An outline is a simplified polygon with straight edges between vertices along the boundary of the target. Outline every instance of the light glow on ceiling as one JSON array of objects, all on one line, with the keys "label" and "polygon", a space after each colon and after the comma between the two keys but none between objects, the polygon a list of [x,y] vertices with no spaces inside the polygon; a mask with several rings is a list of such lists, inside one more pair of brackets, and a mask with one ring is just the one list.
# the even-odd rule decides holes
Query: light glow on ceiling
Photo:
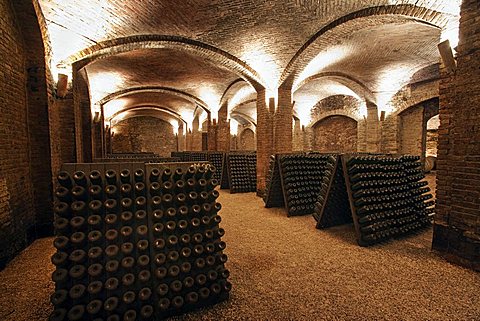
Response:
[{"label": "light glow on ceiling", "polygon": [[238,128],[239,124],[236,120],[232,118],[231,120],[230,118],[230,131],[231,135],[237,135],[238,133]]},{"label": "light glow on ceiling", "polygon": [[456,54],[456,50],[454,49],[458,46],[459,40],[459,26],[455,26],[455,27],[448,29],[446,29],[442,30],[440,41],[441,42],[446,41],[444,40],[449,40],[450,44],[451,47],[454,55]]},{"label": "light glow on ceiling", "polygon": [[348,51],[342,46],[335,46],[325,51],[320,52],[315,58],[313,58],[310,62],[300,74],[293,86],[295,88],[304,80],[309,77],[314,75],[320,72],[324,69],[346,58]]},{"label": "light glow on ceiling", "polygon": [[[293,98],[295,102],[295,110],[300,120],[302,125],[306,126],[310,125],[311,120],[311,113],[314,106],[322,100],[330,96],[339,95],[351,96],[361,101],[363,100],[360,96],[348,87],[332,79],[324,78],[308,84],[302,87],[294,93]],[[313,93],[309,88],[314,88]],[[303,92],[302,88],[307,91]]]},{"label": "light glow on ceiling", "polygon": [[185,127],[184,125],[184,130],[191,130],[193,127],[193,122],[194,116],[192,111],[182,111],[180,114],[183,120],[185,121],[186,125]]},{"label": "light glow on ceiling", "polygon": [[258,73],[265,83],[265,87],[272,92],[278,88],[278,84],[280,76],[280,68],[273,57],[270,54],[266,53],[264,48],[266,48],[264,43],[254,43],[249,45],[248,50],[241,55],[240,59],[244,61],[254,69]]},{"label": "light glow on ceiling", "polygon": [[113,115],[120,111],[128,105],[128,99],[122,98],[121,98],[109,101],[103,105],[104,119],[106,120],[110,120]]},{"label": "light glow on ceiling", "polygon": [[104,72],[102,73],[89,73],[88,76],[89,82],[91,87],[95,87],[90,90],[92,103],[96,103],[108,94],[116,92],[121,88],[119,86],[124,82],[123,78],[121,74],[114,72]]},{"label": "light glow on ceiling", "polygon": [[218,112],[219,108],[219,104],[221,96],[217,91],[210,87],[205,86],[200,89],[198,97],[206,103],[209,110],[213,112]]},{"label": "light glow on ceiling", "polygon": [[178,135],[179,124],[177,120],[173,119],[172,119],[170,120],[169,121],[169,122],[172,126],[174,135]]},{"label": "light glow on ceiling", "polygon": [[419,69],[414,66],[403,65],[399,66],[386,65],[379,73],[378,80],[378,92],[375,93],[379,116],[383,110],[387,116],[395,110],[394,104],[391,101],[394,96],[398,93],[401,88],[408,84],[412,76]]},{"label": "light glow on ceiling", "polygon": [[243,86],[238,90],[228,102],[228,107],[227,107],[229,112],[235,107],[246,100],[251,96],[256,93],[255,89],[251,86]]}]

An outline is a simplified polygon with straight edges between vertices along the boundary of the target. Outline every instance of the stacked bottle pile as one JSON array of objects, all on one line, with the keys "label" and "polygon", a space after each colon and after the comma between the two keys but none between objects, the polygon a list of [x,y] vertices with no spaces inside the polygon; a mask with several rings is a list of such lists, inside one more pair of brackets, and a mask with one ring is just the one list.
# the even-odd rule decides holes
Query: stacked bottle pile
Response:
[{"label": "stacked bottle pile", "polygon": [[216,169],[214,176],[214,178],[221,182],[222,178],[223,169],[224,163],[224,157],[225,153],[223,152],[208,152],[207,155],[207,159]]},{"label": "stacked bottle pile", "polygon": [[[230,193],[239,193],[252,192],[256,191],[256,155],[249,153],[233,152],[235,153],[227,153],[227,163],[229,183]],[[254,176],[251,172],[255,173]]]},{"label": "stacked bottle pile", "polygon": [[247,153],[246,156],[247,160],[247,164],[250,177],[250,190],[252,191],[256,191],[257,189],[257,170],[256,172],[257,162],[256,153]]},{"label": "stacked bottle pile", "polygon": [[278,155],[271,155],[269,165],[269,170],[266,179],[266,188],[264,198],[265,206],[266,208],[279,207],[284,207],[285,205],[283,194],[282,186],[279,169],[278,162]]},{"label": "stacked bottle pile", "polygon": [[54,244],[58,251],[51,257],[56,269],[52,276],[56,290],[50,298],[55,308],[49,320],[149,320],[160,319],[226,299],[231,286],[227,280],[229,272],[224,267],[227,258],[223,251],[226,244],[220,240],[225,232],[219,227],[220,217],[218,213],[221,207],[217,201],[216,180],[212,178],[215,167],[207,165],[188,166],[183,164],[173,169],[157,164],[111,164],[65,164],[63,170],[58,176],[59,186],[56,191],[56,201],[54,206],[56,238]]},{"label": "stacked bottle pile", "polygon": [[322,182],[321,189],[316,202],[313,215],[317,222],[316,228],[325,228],[333,226],[340,225],[352,222],[352,217],[349,202],[341,160],[341,157],[332,155],[328,160],[332,166],[333,170],[328,169]]},{"label": "stacked bottle pile", "polygon": [[178,157],[173,157],[147,156],[143,156],[141,153],[140,156],[136,157],[130,157],[122,158],[118,156],[114,157],[101,158],[97,158],[92,161],[95,163],[99,163],[118,162],[123,163],[131,161],[149,163],[166,163],[179,162],[182,160]]},{"label": "stacked bottle pile", "polygon": [[432,194],[424,194],[429,192],[426,181],[420,181],[425,177],[420,167],[419,157],[411,156],[394,157],[386,156],[354,156],[346,158],[345,162],[349,179],[352,206],[359,245],[368,245],[382,241],[398,235],[403,235],[429,225],[430,221],[429,214],[433,212],[433,201],[425,201],[431,198]]},{"label": "stacked bottle pile", "polygon": [[184,151],[180,152],[171,152],[171,157],[176,157],[180,158],[182,162],[195,162],[206,161],[208,160],[207,153],[208,152],[198,151]]},{"label": "stacked bottle pile", "polygon": [[334,169],[329,155],[299,153],[301,154],[288,154],[279,156],[279,166],[285,202],[289,216],[311,214],[314,210],[314,205],[320,192],[322,183],[325,176]]}]

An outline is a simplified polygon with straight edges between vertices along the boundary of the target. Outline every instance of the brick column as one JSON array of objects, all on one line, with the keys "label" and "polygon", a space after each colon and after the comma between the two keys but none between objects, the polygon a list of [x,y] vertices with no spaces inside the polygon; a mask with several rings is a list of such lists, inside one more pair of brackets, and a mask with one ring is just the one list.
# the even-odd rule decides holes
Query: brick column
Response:
[{"label": "brick column", "polygon": [[92,159],[92,149],[91,126],[91,111],[88,86],[84,78],[81,73],[80,67],[75,64],[72,67],[73,71],[72,78],[75,126],[76,162],[90,162]]},{"label": "brick column", "polygon": [[178,151],[184,151],[186,147],[186,138],[184,132],[184,125],[183,121],[179,121],[178,134]]},{"label": "brick column", "polygon": [[193,121],[192,126],[192,142],[191,149],[189,150],[196,151],[201,151],[202,149],[202,135],[200,130],[199,117],[200,116],[196,115]]},{"label": "brick column", "polygon": [[378,107],[374,104],[370,102],[367,102],[367,110],[366,133],[366,152],[370,152],[374,153],[380,151],[380,141],[379,134],[380,124],[378,114]]},{"label": "brick column", "polygon": [[216,151],[217,149],[217,130],[218,128],[216,119],[212,119],[214,120],[209,120],[208,125],[208,130],[207,135],[208,133],[208,138],[207,142],[208,144],[208,148],[206,148],[210,151]]},{"label": "brick column", "polygon": [[464,0],[461,9],[460,32],[457,60],[458,68],[455,73],[448,74],[443,67],[441,73],[442,77],[440,85],[440,106],[439,110],[440,120],[437,169],[437,199],[433,241],[433,249],[438,251],[449,260],[468,266],[476,270],[480,270],[480,130],[480,59],[480,22],[478,18],[480,11],[478,0]]},{"label": "brick column", "polygon": [[228,118],[228,110],[227,103],[224,103],[218,112],[218,119],[216,135],[217,145],[217,151],[226,151],[230,150],[230,128]]},{"label": "brick column", "polygon": [[265,191],[265,180],[269,164],[269,158],[273,151],[273,136],[272,115],[266,102],[266,93],[265,89],[257,90],[257,195],[262,195]]},{"label": "brick column", "polygon": [[292,150],[297,151],[302,151],[304,150],[303,133],[300,121],[299,119],[295,119],[295,125],[293,131],[293,137]]},{"label": "brick column", "polygon": [[291,88],[278,88],[278,103],[274,118],[274,147],[275,153],[284,153],[292,151],[292,143],[293,139],[292,130],[293,114],[292,95]]}]

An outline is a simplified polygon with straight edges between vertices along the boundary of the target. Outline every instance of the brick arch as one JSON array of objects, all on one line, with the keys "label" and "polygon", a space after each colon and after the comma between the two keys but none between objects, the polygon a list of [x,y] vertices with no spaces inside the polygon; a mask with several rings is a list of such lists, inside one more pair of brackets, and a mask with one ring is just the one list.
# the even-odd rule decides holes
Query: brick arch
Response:
[{"label": "brick arch", "polygon": [[341,25],[353,20],[358,19],[377,16],[394,15],[409,17],[413,20],[422,23],[441,29],[446,28],[449,23],[450,15],[427,8],[409,4],[404,4],[400,5],[390,5],[370,7],[343,16],[335,20],[323,27],[308,40],[295,54],[289,62],[283,72],[280,78],[280,87],[287,88],[291,88],[297,79],[299,74],[311,60],[317,52],[314,45],[325,33]]},{"label": "brick arch", "polygon": [[327,152],[348,153],[357,151],[358,141],[358,122],[354,118],[344,115],[335,114],[324,117],[318,121],[312,126],[313,136],[312,146],[314,151]]},{"label": "brick arch", "polygon": [[322,78],[334,80],[350,89],[361,97],[364,97],[366,101],[376,102],[376,98],[373,92],[362,82],[354,77],[344,73],[340,72],[324,72],[322,73],[318,73],[309,77],[308,77],[299,83],[293,88],[292,92],[295,92],[303,86],[309,83]]},{"label": "brick arch", "polygon": [[[344,116],[352,119],[358,122],[358,121],[362,120],[361,116],[357,109],[357,106],[344,106],[345,108],[338,108],[326,111],[323,111],[314,115],[311,120],[309,127],[313,127],[319,122],[324,119],[328,117],[337,116]],[[317,106],[320,106],[324,101],[332,96],[323,99],[316,103],[312,110]],[[352,96],[344,96],[346,97],[350,97],[356,100],[359,100]]]},{"label": "brick arch", "polygon": [[233,55],[217,47],[198,41],[184,37],[168,35],[157,35],[150,34],[146,35],[138,35],[103,41],[80,51],[72,55],[60,63],[67,65],[74,63],[83,67],[96,60],[122,53],[139,49],[150,49],[165,48],[174,49],[191,52],[197,55],[208,59],[219,65],[223,66],[242,77],[258,90],[265,88],[265,83],[258,73],[245,62]]},{"label": "brick arch", "polygon": [[[439,81],[430,81],[432,82],[425,83],[418,87],[414,89],[411,88],[411,85],[407,85],[403,87],[394,95],[390,101],[395,105],[396,109],[392,112],[392,116],[396,116],[411,107],[419,104],[426,101],[439,97]],[[406,94],[407,91],[410,94]]]},{"label": "brick arch", "polygon": [[404,86],[400,91],[396,93],[390,101],[390,105],[394,105],[395,109],[392,113],[388,114],[386,118],[382,123],[381,151],[387,153],[400,153],[402,150],[401,141],[402,121],[402,113],[404,117],[406,112],[411,108],[419,105],[427,101],[439,98],[439,81],[432,81],[430,82],[421,84],[416,86],[408,85]]},{"label": "brick arch", "polygon": [[[135,115],[130,116],[133,117],[138,114],[139,115],[143,115],[143,114],[154,117],[158,114],[159,115],[164,114],[168,115],[177,120],[186,124],[186,121],[182,119],[181,115],[170,109],[170,108],[159,105],[148,104],[150,105],[145,105],[131,106],[127,108],[121,110],[113,114],[110,118],[111,121],[118,117],[122,115],[122,114],[135,112]],[[122,118],[122,120],[130,118],[131,117],[125,117],[127,118]],[[161,118],[160,116],[156,118]]]},{"label": "brick arch", "polygon": [[112,93],[104,97],[98,104],[103,105],[108,102],[112,100],[127,96],[132,94],[141,93],[151,92],[158,93],[165,93],[173,95],[182,98],[195,104],[203,108],[206,112],[210,112],[207,104],[201,99],[193,95],[183,91],[174,88],[159,86],[142,86],[138,87],[132,87]]}]

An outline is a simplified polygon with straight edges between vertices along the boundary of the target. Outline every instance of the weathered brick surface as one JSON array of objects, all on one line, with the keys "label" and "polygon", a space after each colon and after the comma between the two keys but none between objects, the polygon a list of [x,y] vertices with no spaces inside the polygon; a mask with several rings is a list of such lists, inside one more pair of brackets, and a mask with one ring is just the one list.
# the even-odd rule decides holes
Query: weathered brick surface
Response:
[{"label": "weathered brick surface", "polygon": [[145,152],[153,152],[165,157],[170,157],[170,152],[177,150],[177,142],[174,134],[172,124],[157,118],[140,116],[127,119],[118,123],[113,127],[114,135],[112,139],[112,148],[114,153]]},{"label": "weathered brick surface", "polygon": [[400,146],[399,150],[401,154],[406,154],[417,155],[419,156],[423,154],[423,138],[425,133],[423,123],[424,125],[424,120],[423,113],[424,109],[422,105],[417,105],[410,108],[399,115],[399,120]]},{"label": "weathered brick surface", "polygon": [[480,270],[480,186],[478,182],[480,178],[480,130],[478,125],[480,121],[480,47],[480,3],[476,0],[464,0],[461,8],[460,35],[457,60],[458,68],[455,74],[447,74],[446,70],[442,70],[442,77],[440,87],[440,121],[438,149],[437,176],[437,200],[433,248],[441,252],[454,261],[466,264]]},{"label": "weathered brick surface", "polygon": [[27,229],[31,228],[35,223],[35,209],[33,185],[31,177],[29,143],[27,99],[26,84],[27,84],[26,57],[22,35],[16,22],[11,2],[6,0],[0,0],[0,7],[0,61],[0,194],[0,248],[0,265],[25,245]]},{"label": "weathered brick surface", "polygon": [[239,128],[239,142],[237,147],[239,147],[236,149],[243,150],[247,150],[251,151],[256,149],[256,140],[254,131],[251,126],[247,127]]},{"label": "weathered brick surface", "polygon": [[357,122],[353,119],[343,116],[334,116],[323,119],[313,127],[314,137],[313,149],[316,151],[325,152],[348,153],[357,151]]},{"label": "weathered brick surface", "polygon": [[54,185],[57,182],[56,178],[57,174],[60,170],[62,164],[66,162],[76,162],[75,137],[75,124],[73,112],[73,97],[70,92],[64,99],[56,99],[49,105],[50,129],[51,146],[50,146],[52,162],[52,172]]}]

